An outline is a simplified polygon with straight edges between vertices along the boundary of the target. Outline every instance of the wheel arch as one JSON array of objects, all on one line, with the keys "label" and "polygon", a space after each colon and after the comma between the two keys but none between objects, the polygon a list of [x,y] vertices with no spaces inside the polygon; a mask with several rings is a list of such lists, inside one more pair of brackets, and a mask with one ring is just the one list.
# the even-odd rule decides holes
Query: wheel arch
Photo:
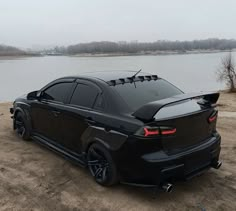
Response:
[{"label": "wheel arch", "polygon": [[107,131],[106,132],[105,128],[92,126],[89,126],[83,134],[81,138],[82,144],[82,151],[86,153],[91,144],[98,143],[104,146],[107,150],[111,151],[115,151],[119,149],[124,144],[127,139],[128,136],[127,135],[113,130]]},{"label": "wheel arch", "polygon": [[108,150],[112,149],[110,147],[106,142],[99,138],[95,137],[93,139],[84,146],[84,152],[87,153],[91,145],[96,144],[100,144],[101,145]]}]

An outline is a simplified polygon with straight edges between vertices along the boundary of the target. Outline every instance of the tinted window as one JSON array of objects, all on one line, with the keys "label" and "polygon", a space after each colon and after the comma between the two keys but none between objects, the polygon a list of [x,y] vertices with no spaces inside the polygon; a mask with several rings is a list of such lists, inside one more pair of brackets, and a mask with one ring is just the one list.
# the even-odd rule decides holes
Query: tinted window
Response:
[{"label": "tinted window", "polygon": [[104,99],[102,95],[98,95],[96,99],[96,101],[94,107],[95,109],[102,110],[105,106],[105,104]]},{"label": "tinted window", "polygon": [[170,97],[176,95],[181,94],[182,92],[174,86],[166,81],[162,79],[159,79],[155,81],[154,80],[148,81],[138,81],[134,83],[127,83],[114,86],[111,87],[116,90],[129,106],[134,110],[136,110],[146,103]]},{"label": "tinted window", "polygon": [[43,92],[42,98],[44,99],[56,101],[60,102],[64,102],[69,92],[72,85],[72,83],[59,83],[50,87]]},{"label": "tinted window", "polygon": [[85,107],[92,108],[96,99],[97,95],[98,95],[98,91],[95,87],[83,84],[78,84],[74,92],[71,100],[71,104]]}]

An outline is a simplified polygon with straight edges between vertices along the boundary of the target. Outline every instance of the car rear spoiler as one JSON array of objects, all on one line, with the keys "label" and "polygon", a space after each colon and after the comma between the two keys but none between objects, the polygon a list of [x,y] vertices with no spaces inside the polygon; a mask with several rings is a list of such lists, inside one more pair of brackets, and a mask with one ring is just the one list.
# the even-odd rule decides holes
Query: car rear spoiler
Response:
[{"label": "car rear spoiler", "polygon": [[198,103],[203,105],[210,106],[215,106],[220,94],[217,92],[205,92],[203,93],[194,93],[182,94],[178,95],[168,98],[152,102],[148,103],[144,105],[132,114],[135,117],[144,121],[150,121],[157,112],[164,107],[168,106],[169,105],[183,101],[197,98],[201,98],[202,100],[203,101]]}]

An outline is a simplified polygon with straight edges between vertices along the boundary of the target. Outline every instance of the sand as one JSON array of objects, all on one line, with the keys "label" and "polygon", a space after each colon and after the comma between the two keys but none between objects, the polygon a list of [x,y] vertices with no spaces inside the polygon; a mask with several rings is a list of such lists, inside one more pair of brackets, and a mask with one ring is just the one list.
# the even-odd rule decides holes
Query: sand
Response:
[{"label": "sand", "polygon": [[60,156],[33,142],[24,142],[12,131],[12,119],[10,118],[9,109],[12,103],[4,103],[0,104],[0,210],[91,210],[99,210],[103,211],[110,210],[199,210],[236,210],[236,106],[236,94],[232,94],[222,93],[220,100],[218,126],[218,130],[222,136],[222,144],[221,159],[224,165],[218,170],[212,169],[201,176],[193,179],[187,182],[177,182],[174,186],[173,192],[169,194],[162,192],[155,193],[152,189],[142,188],[137,188],[123,185],[119,185],[109,188],[105,188],[96,184],[86,169],[81,168],[64,159]]}]

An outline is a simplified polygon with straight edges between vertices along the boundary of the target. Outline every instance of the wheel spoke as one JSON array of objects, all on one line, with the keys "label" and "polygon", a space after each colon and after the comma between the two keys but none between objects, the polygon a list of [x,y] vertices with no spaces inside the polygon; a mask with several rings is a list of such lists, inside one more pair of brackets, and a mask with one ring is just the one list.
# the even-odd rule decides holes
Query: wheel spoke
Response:
[{"label": "wheel spoke", "polygon": [[21,132],[20,136],[21,135],[22,138],[24,136],[25,132],[25,127],[22,127]]},{"label": "wheel spoke", "polygon": [[17,126],[22,126],[24,124],[20,121],[15,120],[17,121],[15,122]]},{"label": "wheel spoke", "polygon": [[17,133],[22,137],[23,137],[25,133],[25,129],[24,126],[20,126],[22,127],[17,128]]},{"label": "wheel spoke", "polygon": [[100,161],[98,160],[90,160],[92,161],[88,161],[88,165],[91,166],[99,165],[100,163]]},{"label": "wheel spoke", "polygon": [[22,119],[18,118],[18,120],[17,118],[15,122],[16,128],[16,130],[19,136],[22,137],[24,136],[26,130],[24,125],[24,121],[23,123]]},{"label": "wheel spoke", "polygon": [[98,168],[95,173],[95,177],[98,178],[98,177],[103,170],[103,168]]},{"label": "wheel spoke", "polygon": [[106,174],[108,166],[107,166],[103,168],[102,177],[103,182],[106,178]]}]

